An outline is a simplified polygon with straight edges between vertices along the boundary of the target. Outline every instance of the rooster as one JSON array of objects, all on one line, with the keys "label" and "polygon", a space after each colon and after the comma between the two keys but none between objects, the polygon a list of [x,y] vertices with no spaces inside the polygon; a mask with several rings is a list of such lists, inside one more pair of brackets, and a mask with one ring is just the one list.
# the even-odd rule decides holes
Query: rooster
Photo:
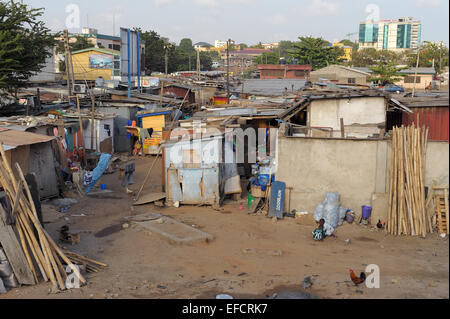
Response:
[{"label": "rooster", "polygon": [[353,283],[357,286],[365,282],[366,278],[366,275],[363,271],[358,278],[353,270],[354,269],[350,269],[350,276]]},{"label": "rooster", "polygon": [[385,222],[381,222],[381,220],[379,220],[377,226],[377,228],[382,229],[386,228],[385,227]]}]

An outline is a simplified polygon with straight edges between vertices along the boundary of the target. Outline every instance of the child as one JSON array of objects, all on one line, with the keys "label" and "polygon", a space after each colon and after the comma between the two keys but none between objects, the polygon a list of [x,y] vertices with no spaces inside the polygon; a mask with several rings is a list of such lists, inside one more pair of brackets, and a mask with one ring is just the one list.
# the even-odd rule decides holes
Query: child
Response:
[{"label": "child", "polygon": [[312,232],[314,240],[318,241],[322,241],[325,237],[325,229],[324,231],[325,220],[323,219],[321,219],[319,223],[319,225],[317,229],[316,229]]}]

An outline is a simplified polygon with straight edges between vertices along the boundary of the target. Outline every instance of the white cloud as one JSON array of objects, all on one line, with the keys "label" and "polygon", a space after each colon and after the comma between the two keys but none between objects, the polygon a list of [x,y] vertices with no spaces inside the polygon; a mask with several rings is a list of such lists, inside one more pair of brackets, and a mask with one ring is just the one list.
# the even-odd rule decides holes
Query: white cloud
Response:
[{"label": "white cloud", "polygon": [[440,0],[418,0],[416,3],[416,7],[422,8],[431,7],[440,7],[442,4]]},{"label": "white cloud", "polygon": [[307,15],[316,16],[320,16],[335,15],[339,12],[341,8],[341,4],[340,3],[323,0],[312,0],[311,4],[307,6],[305,12]]},{"label": "white cloud", "polygon": [[271,16],[266,19],[267,23],[274,25],[280,25],[284,24],[288,21],[287,17],[281,14],[276,14]]},{"label": "white cloud", "polygon": [[160,8],[177,3],[181,2],[183,0],[154,0],[155,6],[159,8]]},{"label": "white cloud", "polygon": [[214,8],[216,8],[220,5],[219,0],[195,0],[195,4],[201,7]]},{"label": "white cloud", "polygon": [[49,24],[48,28],[53,31],[60,31],[66,28],[64,23],[61,19],[57,18],[53,18]]},{"label": "white cloud", "polygon": [[257,3],[257,0],[154,0],[154,3],[156,7],[161,8],[167,6],[184,2],[189,2],[194,4],[200,7],[203,7],[212,9],[216,9],[222,5],[232,4],[233,5],[248,5]]}]

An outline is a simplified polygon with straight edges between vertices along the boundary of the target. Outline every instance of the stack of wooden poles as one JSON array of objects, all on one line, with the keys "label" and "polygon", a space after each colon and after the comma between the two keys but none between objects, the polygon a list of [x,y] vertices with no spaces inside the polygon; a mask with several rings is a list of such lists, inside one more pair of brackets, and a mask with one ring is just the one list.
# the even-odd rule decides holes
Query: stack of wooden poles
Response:
[{"label": "stack of wooden poles", "polygon": [[33,274],[36,284],[39,280],[38,273],[35,266],[36,264],[42,277],[47,282],[50,280],[54,287],[65,291],[65,280],[67,276],[63,263],[69,266],[75,276],[77,276],[81,284],[87,283],[79,271],[79,270],[53,240],[40,223],[32,197],[31,193],[20,166],[16,163],[16,170],[19,180],[17,180],[7,159],[3,146],[0,144],[1,159],[0,160],[0,183],[6,193],[10,199],[12,207],[12,215],[15,220],[15,226],[29,267]]},{"label": "stack of wooden poles", "polygon": [[89,273],[95,273],[99,272],[102,268],[103,267],[107,267],[108,265],[104,263],[97,261],[69,251],[66,250],[64,251],[70,260],[79,265],[82,264],[86,265],[86,271]]},{"label": "stack of wooden poles", "polygon": [[416,127],[413,125],[407,127],[393,128],[392,155],[392,162],[389,205],[387,231],[393,235],[406,235],[426,237],[427,233],[432,233],[433,231],[431,216],[427,213],[425,199],[425,158],[428,136],[428,128]]}]

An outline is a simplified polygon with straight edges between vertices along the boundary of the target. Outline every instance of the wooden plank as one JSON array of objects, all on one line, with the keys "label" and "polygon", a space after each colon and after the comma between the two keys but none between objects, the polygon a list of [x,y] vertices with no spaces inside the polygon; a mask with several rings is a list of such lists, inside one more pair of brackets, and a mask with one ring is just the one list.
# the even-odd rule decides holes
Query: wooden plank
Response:
[{"label": "wooden plank", "polygon": [[[447,223],[449,219],[449,205],[448,198],[449,192],[448,194],[448,189],[445,189],[445,199],[444,197],[445,203],[445,219]],[[447,226],[447,236],[448,234],[449,236],[450,232],[448,225]]]},{"label": "wooden plank", "polygon": [[[19,283],[25,285],[35,285],[36,283],[30,268],[29,267],[25,255],[19,242],[12,226],[8,226],[3,219],[2,214],[0,214],[0,242],[16,277]],[[2,206],[0,204],[0,210],[4,211]]]},{"label": "wooden plank", "polygon": [[136,206],[143,205],[155,202],[166,198],[166,193],[151,193],[141,197],[141,199],[133,204],[133,206]]},{"label": "wooden plank", "polygon": [[438,226],[438,230],[440,234],[445,233],[444,228],[443,230],[443,225],[442,212],[439,205],[440,200],[440,196],[436,196],[435,199],[436,203],[437,221]]}]

